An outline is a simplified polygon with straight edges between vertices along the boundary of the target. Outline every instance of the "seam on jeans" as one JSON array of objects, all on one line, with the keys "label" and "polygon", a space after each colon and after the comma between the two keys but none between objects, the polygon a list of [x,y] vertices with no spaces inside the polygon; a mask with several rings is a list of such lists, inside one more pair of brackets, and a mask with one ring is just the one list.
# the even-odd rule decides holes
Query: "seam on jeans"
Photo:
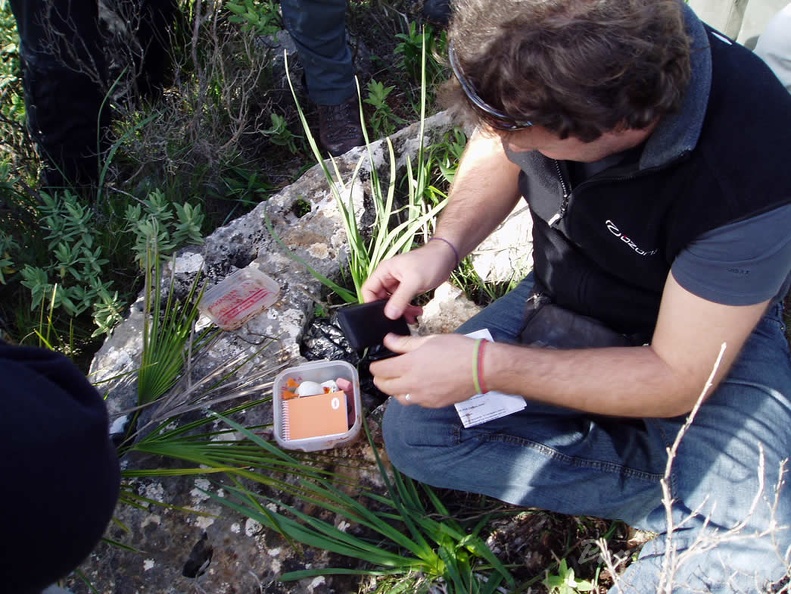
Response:
[{"label": "seam on jeans", "polygon": [[[652,483],[656,483],[663,478],[662,474],[651,473],[636,469],[627,466],[599,460],[593,460],[570,456],[544,444],[512,435],[494,434],[478,434],[478,438],[488,441],[494,441],[524,446],[534,450],[546,457],[551,458],[567,465],[579,468],[588,468],[598,471],[606,472],[637,479]],[[457,440],[462,441],[460,429],[457,435]]]},{"label": "seam on jeans", "polygon": [[761,323],[766,322],[771,325],[774,326],[785,336],[787,328],[785,321],[785,307],[783,302],[780,301],[767,311],[759,324],[759,328]]},{"label": "seam on jeans", "polygon": [[[675,440],[677,432],[671,437],[665,430],[663,424],[651,418],[647,418],[643,421],[648,425],[652,425],[661,436],[665,448],[665,452],[669,452]],[[676,471],[676,465],[671,464],[669,475],[669,487],[671,495],[678,492],[678,475]],[[665,479],[665,473],[661,473],[660,480]],[[668,464],[666,460],[664,464]]]},{"label": "seam on jeans", "polygon": [[785,333],[786,331],[786,325],[783,320],[779,318],[772,317],[766,319],[767,323],[771,324],[777,327],[780,332]]}]

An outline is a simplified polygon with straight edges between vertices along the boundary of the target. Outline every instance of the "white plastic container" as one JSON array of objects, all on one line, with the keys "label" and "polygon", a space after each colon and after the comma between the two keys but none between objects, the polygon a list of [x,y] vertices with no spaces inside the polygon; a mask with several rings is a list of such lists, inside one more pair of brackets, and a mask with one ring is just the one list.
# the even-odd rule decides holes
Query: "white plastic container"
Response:
[{"label": "white plastic container", "polygon": [[274,303],[278,297],[280,289],[278,284],[268,276],[254,267],[248,267],[237,271],[227,277],[215,286],[205,292],[199,304],[199,310],[219,327],[225,330],[233,330],[242,326],[246,321]]},{"label": "white plastic container", "polygon": [[[358,373],[354,366],[344,361],[333,361],[325,360],[311,362],[282,370],[275,379],[273,387],[273,419],[275,439],[281,448],[308,452],[331,449],[354,441],[359,435],[362,424],[362,408]],[[284,410],[282,394],[290,379],[297,383],[311,381],[319,383],[340,379],[351,381],[353,394],[347,394],[348,430],[342,433],[301,439],[290,439],[286,437],[284,429]]]}]

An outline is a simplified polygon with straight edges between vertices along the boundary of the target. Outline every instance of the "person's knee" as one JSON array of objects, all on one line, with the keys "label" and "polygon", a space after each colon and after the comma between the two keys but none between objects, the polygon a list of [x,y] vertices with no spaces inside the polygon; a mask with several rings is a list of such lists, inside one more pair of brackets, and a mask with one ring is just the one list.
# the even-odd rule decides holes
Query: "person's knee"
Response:
[{"label": "person's knee", "polygon": [[769,588],[784,577],[789,561],[787,553],[778,551],[777,534],[721,532],[704,529],[704,519],[698,524],[692,523],[667,533],[660,534],[644,546],[637,561],[631,564],[616,582],[610,593],[619,594],[666,591],[682,594],[696,592],[737,592],[741,593],[774,591]]},{"label": "person's knee", "polygon": [[436,484],[436,478],[454,454],[451,447],[452,429],[445,419],[445,410],[427,409],[417,406],[404,406],[392,400],[388,404],[383,421],[383,435],[388,458],[399,471],[419,481]]},{"label": "person's knee", "polygon": [[414,476],[412,469],[415,458],[409,437],[410,425],[402,418],[408,414],[407,408],[391,400],[388,404],[383,419],[383,436],[388,457],[394,466],[400,471],[410,476]]}]

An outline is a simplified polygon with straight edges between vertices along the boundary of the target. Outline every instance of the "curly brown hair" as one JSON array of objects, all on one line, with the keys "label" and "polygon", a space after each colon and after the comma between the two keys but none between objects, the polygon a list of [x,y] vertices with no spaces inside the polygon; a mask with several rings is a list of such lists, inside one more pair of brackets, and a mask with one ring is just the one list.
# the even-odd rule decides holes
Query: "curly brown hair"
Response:
[{"label": "curly brown hair", "polygon": [[[663,115],[678,109],[690,76],[690,41],[685,29],[681,0],[457,0],[449,36],[465,78],[486,103],[516,119],[534,122],[565,138],[572,136],[586,142],[593,141],[603,133],[618,129],[643,129]],[[445,105],[468,121],[480,122],[455,78],[446,83],[442,95]]]}]

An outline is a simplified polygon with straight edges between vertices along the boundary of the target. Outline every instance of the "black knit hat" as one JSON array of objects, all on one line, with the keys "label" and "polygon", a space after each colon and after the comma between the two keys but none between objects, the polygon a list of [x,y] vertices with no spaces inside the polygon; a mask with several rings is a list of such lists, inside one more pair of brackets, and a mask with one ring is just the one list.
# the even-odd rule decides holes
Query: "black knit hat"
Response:
[{"label": "black knit hat", "polygon": [[108,438],[107,412],[102,398],[75,365],[64,356],[43,349],[9,346],[0,341],[0,487],[0,591],[23,594],[37,592],[72,571],[91,551],[100,539],[112,515],[118,495],[120,482],[117,456]]}]

